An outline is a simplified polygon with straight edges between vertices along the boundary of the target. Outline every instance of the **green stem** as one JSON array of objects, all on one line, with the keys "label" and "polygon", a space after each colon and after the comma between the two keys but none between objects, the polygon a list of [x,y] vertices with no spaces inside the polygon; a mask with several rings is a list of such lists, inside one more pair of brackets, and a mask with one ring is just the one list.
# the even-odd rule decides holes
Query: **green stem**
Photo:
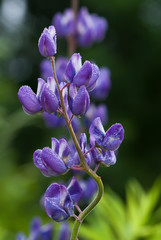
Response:
[{"label": "green stem", "polygon": [[98,186],[98,192],[95,198],[79,215],[79,222],[76,218],[74,225],[71,237],[71,240],[76,240],[78,235],[79,228],[81,224],[81,223],[84,219],[94,208],[98,203],[102,197],[103,196],[104,188],[102,181],[100,176],[99,176],[90,168],[86,162],[85,157],[82,152],[77,138],[74,131],[68,116],[64,102],[63,94],[59,86],[59,85],[55,71],[55,66],[54,57],[51,57],[51,60],[53,72],[57,87],[59,94],[61,105],[63,111],[63,115],[67,126],[74,143],[79,156],[80,161],[83,167],[84,167],[84,171],[93,178],[96,182]]}]

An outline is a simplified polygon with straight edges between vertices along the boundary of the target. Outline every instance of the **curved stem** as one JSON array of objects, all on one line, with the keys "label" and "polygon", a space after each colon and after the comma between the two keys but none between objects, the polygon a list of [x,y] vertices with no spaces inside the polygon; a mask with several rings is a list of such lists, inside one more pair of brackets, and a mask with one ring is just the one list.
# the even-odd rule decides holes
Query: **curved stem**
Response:
[{"label": "curved stem", "polygon": [[70,123],[68,115],[66,109],[62,92],[59,86],[59,85],[55,71],[55,66],[54,57],[51,57],[51,60],[53,72],[57,87],[59,94],[61,105],[63,111],[63,115],[67,126],[74,143],[79,156],[80,162],[82,165],[82,167],[86,173],[92,177],[96,182],[98,186],[98,191],[97,195],[93,201],[79,214],[78,219],[75,220],[75,222],[72,233],[71,238],[71,240],[76,240],[78,235],[79,228],[81,224],[84,219],[93,209],[98,203],[102,197],[103,195],[104,189],[102,181],[100,177],[90,168],[86,162],[85,157],[83,154],[81,149],[79,143],[72,126]]},{"label": "curved stem", "polygon": [[71,237],[71,240],[76,240],[78,235],[79,227],[80,227],[82,222],[87,215],[91,212],[98,203],[102,197],[103,196],[104,188],[102,181],[100,177],[93,173],[92,175],[91,173],[91,177],[93,177],[93,178],[97,183],[98,187],[98,191],[97,195],[93,201],[84,209],[82,213],[80,213],[78,217],[79,218],[79,222],[76,218],[74,225]]}]

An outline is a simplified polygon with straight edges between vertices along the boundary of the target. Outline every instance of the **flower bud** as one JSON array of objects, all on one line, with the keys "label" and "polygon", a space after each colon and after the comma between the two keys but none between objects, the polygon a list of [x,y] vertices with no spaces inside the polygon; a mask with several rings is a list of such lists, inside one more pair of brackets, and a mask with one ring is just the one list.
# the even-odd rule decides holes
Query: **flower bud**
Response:
[{"label": "flower bud", "polygon": [[40,54],[45,57],[51,57],[56,54],[57,50],[56,38],[56,34],[55,27],[53,26],[49,26],[48,30],[46,27],[43,31],[39,39],[38,44]]}]

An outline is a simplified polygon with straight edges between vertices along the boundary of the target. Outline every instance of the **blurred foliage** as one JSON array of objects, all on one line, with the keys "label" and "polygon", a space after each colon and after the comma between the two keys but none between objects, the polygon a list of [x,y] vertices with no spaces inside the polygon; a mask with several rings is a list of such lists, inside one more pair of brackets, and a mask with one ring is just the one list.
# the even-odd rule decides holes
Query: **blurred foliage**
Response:
[{"label": "blurred foliage", "polygon": [[161,182],[161,179],[158,179],[153,186],[148,192],[145,192],[139,183],[135,180],[130,181],[127,186],[126,191],[126,203],[115,193],[110,189],[107,188],[102,200],[92,213],[88,217],[85,224],[82,225],[80,231],[80,236],[87,240],[100,240],[104,239],[111,240],[161,240],[161,207],[159,202],[161,195],[161,190],[160,186]]}]

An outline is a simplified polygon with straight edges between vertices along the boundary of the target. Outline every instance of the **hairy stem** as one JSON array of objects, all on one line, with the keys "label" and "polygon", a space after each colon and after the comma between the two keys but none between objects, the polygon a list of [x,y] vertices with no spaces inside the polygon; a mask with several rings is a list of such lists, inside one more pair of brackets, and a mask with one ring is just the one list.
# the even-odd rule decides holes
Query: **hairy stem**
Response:
[{"label": "hairy stem", "polygon": [[84,219],[93,209],[98,203],[103,195],[104,189],[102,181],[100,177],[90,168],[86,162],[85,157],[82,152],[77,138],[74,131],[72,126],[70,123],[69,117],[67,113],[64,101],[63,94],[59,86],[55,70],[55,66],[54,57],[51,57],[51,60],[53,72],[60,98],[62,110],[63,110],[63,115],[67,126],[74,143],[79,156],[80,162],[84,171],[93,178],[96,182],[98,186],[98,192],[94,200],[79,214],[78,219],[76,219],[74,225],[71,237],[71,240],[76,240],[78,235],[79,228],[81,224]]}]

